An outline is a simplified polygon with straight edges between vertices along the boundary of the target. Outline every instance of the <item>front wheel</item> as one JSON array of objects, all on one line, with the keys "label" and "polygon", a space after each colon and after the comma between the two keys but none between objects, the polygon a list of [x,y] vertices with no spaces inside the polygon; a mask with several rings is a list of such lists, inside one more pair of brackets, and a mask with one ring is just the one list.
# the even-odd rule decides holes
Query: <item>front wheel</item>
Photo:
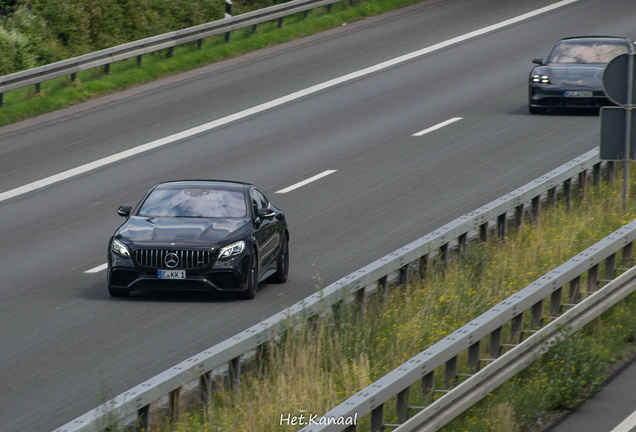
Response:
[{"label": "front wheel", "polygon": [[546,108],[536,107],[529,105],[528,109],[531,114],[541,114],[546,112],[547,110]]},{"label": "front wheel", "polygon": [[277,269],[275,273],[270,277],[270,281],[274,283],[285,283],[288,277],[289,269],[289,253],[288,238],[285,233],[278,258],[277,259]]},{"label": "front wheel", "polygon": [[237,293],[239,298],[249,300],[255,297],[258,285],[258,263],[256,253],[252,250],[250,261],[250,265],[247,284],[247,289],[243,291]]},{"label": "front wheel", "polygon": [[130,290],[126,289],[120,289],[108,287],[108,290],[111,297],[115,297],[119,298],[128,297],[130,293]]}]

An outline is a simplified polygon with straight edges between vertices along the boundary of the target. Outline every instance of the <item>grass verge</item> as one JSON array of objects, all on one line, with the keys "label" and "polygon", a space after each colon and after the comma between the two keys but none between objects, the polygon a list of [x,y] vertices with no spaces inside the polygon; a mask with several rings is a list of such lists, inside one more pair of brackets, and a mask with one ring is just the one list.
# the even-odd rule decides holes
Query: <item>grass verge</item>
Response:
[{"label": "grass verge", "polygon": [[[562,206],[543,212],[537,223],[511,230],[504,243],[494,241],[483,245],[471,245],[463,255],[452,260],[445,272],[429,270],[423,280],[414,280],[419,271],[413,271],[412,285],[405,289],[393,289],[387,300],[372,297],[364,310],[352,306],[339,309],[328,319],[319,320],[315,326],[304,326],[265,346],[265,359],[242,374],[239,392],[225,391],[215,392],[206,410],[192,410],[169,425],[160,422],[153,425],[152,430],[189,431],[241,431],[258,432],[299,430],[299,426],[281,424],[281,416],[321,415],[472,319],[633,219],[636,214],[636,200],[630,199],[627,212],[621,212],[620,180],[613,186],[603,186],[590,190],[585,201],[575,201],[569,209]],[[574,407],[599,388],[600,379],[612,363],[634,350],[633,335],[636,324],[636,296],[630,296],[584,329],[555,348],[551,352],[447,427],[446,431],[526,431],[540,425],[553,410]],[[422,405],[419,389],[412,385],[410,397],[411,405]],[[394,402],[386,405],[386,422],[395,424]],[[359,431],[369,430],[369,420],[368,416],[359,420]],[[460,358],[459,373],[466,372],[466,366]],[[437,388],[443,388],[441,381],[436,383]],[[532,328],[527,321],[523,327]],[[632,177],[632,191],[636,185]]]},{"label": "grass verge", "polygon": [[246,53],[293,40],[402,7],[423,0],[367,0],[351,6],[346,2],[335,3],[330,14],[324,6],[308,12],[308,17],[304,18],[302,13],[286,17],[284,28],[278,28],[275,21],[259,25],[255,31],[250,28],[232,31],[230,42],[225,42],[224,35],[215,36],[205,39],[201,50],[196,50],[196,43],[185,44],[174,48],[172,57],[166,58],[166,52],[158,52],[143,56],[142,66],[138,67],[135,59],[113,63],[110,68],[110,74],[105,75],[101,67],[78,73],[76,81],[71,83],[68,76],[41,83],[40,93],[35,94],[34,85],[5,93],[3,106],[0,110],[0,127],[5,125],[71,106],[75,104],[106,95],[161,78],[197,68]]}]

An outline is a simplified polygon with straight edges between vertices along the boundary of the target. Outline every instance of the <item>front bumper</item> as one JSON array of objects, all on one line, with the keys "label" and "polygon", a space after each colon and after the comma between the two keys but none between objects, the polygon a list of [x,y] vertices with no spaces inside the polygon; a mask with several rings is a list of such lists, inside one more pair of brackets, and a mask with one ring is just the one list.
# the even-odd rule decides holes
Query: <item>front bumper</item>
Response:
[{"label": "front bumper", "polygon": [[113,253],[109,253],[108,286],[112,288],[134,290],[158,290],[235,292],[246,290],[249,264],[249,256],[245,253],[231,259],[220,261],[215,260],[205,267],[193,269],[182,269],[176,268],[171,270],[186,270],[186,279],[160,279],[158,275],[160,268],[142,266],[133,259],[124,259]]},{"label": "front bumper", "polygon": [[529,90],[529,105],[538,108],[600,108],[606,106],[615,106],[607,97],[603,91],[592,91],[592,97],[583,98],[581,97],[565,97],[565,92],[569,90],[585,90],[587,89],[556,88],[552,86],[530,85]]}]

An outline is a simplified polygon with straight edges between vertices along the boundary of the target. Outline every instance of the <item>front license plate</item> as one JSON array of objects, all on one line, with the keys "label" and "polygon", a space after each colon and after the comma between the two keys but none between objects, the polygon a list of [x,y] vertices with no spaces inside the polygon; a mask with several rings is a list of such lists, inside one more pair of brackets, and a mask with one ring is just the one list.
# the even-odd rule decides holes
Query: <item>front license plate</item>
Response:
[{"label": "front license plate", "polygon": [[185,270],[159,270],[158,274],[158,278],[161,279],[186,279],[186,274]]},{"label": "front license plate", "polygon": [[571,97],[588,98],[593,96],[593,92],[591,91],[565,91],[564,93],[564,97]]}]

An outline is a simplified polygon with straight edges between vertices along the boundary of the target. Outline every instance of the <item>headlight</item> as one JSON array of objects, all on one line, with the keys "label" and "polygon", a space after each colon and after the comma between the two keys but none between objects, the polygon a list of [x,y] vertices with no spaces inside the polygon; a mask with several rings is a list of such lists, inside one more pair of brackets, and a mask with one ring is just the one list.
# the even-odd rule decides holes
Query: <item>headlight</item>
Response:
[{"label": "headlight", "polygon": [[549,76],[545,75],[534,74],[532,77],[532,82],[538,83],[549,84],[550,84]]},{"label": "headlight", "polygon": [[119,241],[115,239],[116,240],[113,240],[111,248],[113,252],[122,257],[126,258],[130,258],[130,254],[129,250],[124,244]]},{"label": "headlight", "polygon": [[221,248],[219,252],[219,259],[228,258],[239,254],[244,251],[245,245],[245,241],[239,241],[241,242],[234,243],[225,247]]}]

